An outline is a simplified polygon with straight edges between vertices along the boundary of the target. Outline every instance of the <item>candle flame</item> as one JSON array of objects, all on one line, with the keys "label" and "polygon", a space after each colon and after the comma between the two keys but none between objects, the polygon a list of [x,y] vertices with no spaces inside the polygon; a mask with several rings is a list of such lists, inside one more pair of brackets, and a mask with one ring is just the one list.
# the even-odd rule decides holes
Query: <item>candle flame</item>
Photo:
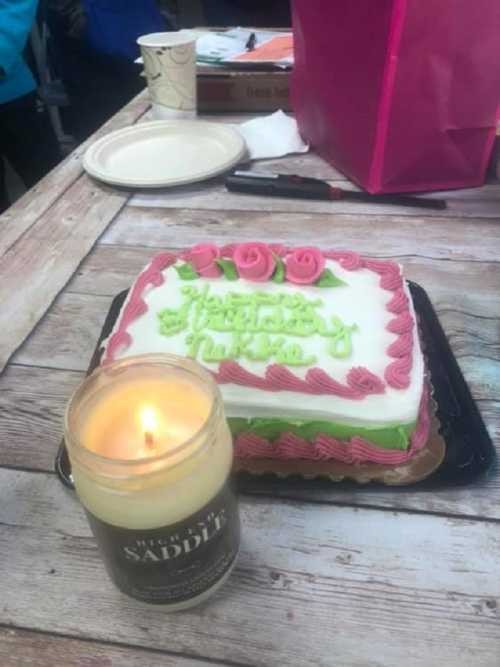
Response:
[{"label": "candle flame", "polygon": [[140,420],[142,429],[144,433],[144,438],[146,446],[150,448],[154,447],[155,434],[156,434],[158,426],[158,422],[155,410],[149,406],[142,407],[140,414]]}]

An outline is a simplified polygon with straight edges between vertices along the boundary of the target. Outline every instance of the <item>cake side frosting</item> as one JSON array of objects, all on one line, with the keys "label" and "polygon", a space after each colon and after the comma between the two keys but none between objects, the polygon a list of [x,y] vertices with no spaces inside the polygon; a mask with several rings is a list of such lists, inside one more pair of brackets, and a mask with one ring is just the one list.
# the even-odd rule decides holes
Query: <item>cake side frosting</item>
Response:
[{"label": "cake side frosting", "polygon": [[328,461],[332,459],[351,464],[370,462],[391,465],[400,465],[406,462],[425,446],[429,437],[430,427],[429,398],[429,389],[424,387],[419,410],[417,425],[410,437],[410,447],[405,451],[394,449],[385,449],[365,438],[354,436],[348,440],[342,440],[323,433],[318,433],[314,440],[307,440],[287,431],[282,432],[273,442],[251,431],[244,431],[238,434],[235,439],[235,455],[242,459],[263,459],[280,460],[299,459],[311,461]]},{"label": "cake side frosting", "polygon": [[[369,429],[388,428],[411,430],[415,426],[423,390],[423,361],[418,339],[413,305],[399,267],[395,262],[367,259],[348,251],[321,252],[313,248],[291,250],[283,246],[259,244],[233,244],[220,249],[210,245],[197,246],[182,254],[163,253],[154,258],[135,282],[104,350],[103,364],[127,355],[166,351],[196,358],[212,372],[220,385],[229,418],[280,418],[286,420],[329,420]],[[363,439],[341,440],[325,434],[315,441],[323,450],[354,445],[367,456],[387,457],[380,445]],[[301,438],[290,432],[285,440],[283,432],[279,452],[293,441],[298,449]],[[367,453],[368,444],[375,448],[375,453]]]}]

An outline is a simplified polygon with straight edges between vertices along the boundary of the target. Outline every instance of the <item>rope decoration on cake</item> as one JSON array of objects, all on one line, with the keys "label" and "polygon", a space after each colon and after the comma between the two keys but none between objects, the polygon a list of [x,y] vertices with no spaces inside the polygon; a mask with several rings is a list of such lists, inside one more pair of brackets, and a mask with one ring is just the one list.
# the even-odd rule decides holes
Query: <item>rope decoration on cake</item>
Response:
[{"label": "rope decoration on cake", "polygon": [[390,321],[387,326],[387,330],[391,332],[396,334],[403,335],[413,330],[413,319],[408,311],[402,313]]},{"label": "rope decoration on cake", "polygon": [[281,434],[276,440],[272,442],[250,431],[240,432],[235,439],[235,456],[240,459],[267,459],[276,460],[297,459],[313,461],[326,461],[334,459],[347,464],[376,463],[388,465],[399,465],[405,463],[424,447],[429,437],[431,419],[429,409],[429,386],[424,385],[416,428],[410,438],[410,445],[407,451],[388,449],[384,449],[364,438],[355,436],[348,440],[341,440],[319,432],[313,441],[308,441],[290,432]]},{"label": "rope decoration on cake", "polygon": [[[356,386],[356,382],[353,383],[351,377],[351,382],[347,386],[337,381],[326,373],[323,369],[317,368],[309,370],[306,374],[306,379],[316,391],[316,393],[335,395],[342,398],[358,400],[362,399],[368,393],[362,388]],[[362,369],[366,372],[372,374],[366,369]]]},{"label": "rope decoration on cake", "polygon": [[145,313],[148,309],[147,305],[143,298],[150,287],[159,287],[164,283],[165,279],[162,272],[176,261],[176,254],[165,252],[158,254],[139,276],[134,285],[124,308],[116,330],[109,339],[106,347],[105,354],[102,364],[108,364],[114,361],[116,353],[131,345],[132,339],[127,330],[131,323]]},{"label": "rope decoration on cake", "polygon": [[300,378],[287,368],[278,364],[272,364],[266,368],[265,376],[271,386],[277,390],[293,391],[306,393],[309,394],[316,394],[327,393],[315,387],[308,380],[307,374],[304,380]]},{"label": "rope decoration on cake", "polygon": [[282,459],[295,459],[308,458],[311,451],[311,443],[303,438],[292,433],[283,433],[277,440],[275,448],[277,458]]},{"label": "rope decoration on cake", "polygon": [[338,262],[342,268],[346,270],[351,271],[357,270],[363,267],[363,261],[359,254],[349,251],[327,251],[323,253],[325,258],[334,260]]},{"label": "rope decoration on cake", "polygon": [[397,389],[407,389],[410,383],[409,376],[412,366],[412,360],[411,355],[405,355],[390,363],[386,368],[384,374],[387,383],[391,386]]},{"label": "rope decoration on cake", "polygon": [[347,382],[351,388],[362,392],[365,394],[381,394],[385,392],[385,385],[381,379],[364,367],[352,367],[347,375]]},{"label": "rope decoration on cake", "polygon": [[411,330],[406,333],[401,334],[387,349],[387,354],[392,357],[397,358],[408,356],[411,352],[413,348],[413,331]]},{"label": "rope decoration on cake", "polygon": [[395,290],[394,295],[388,303],[386,307],[389,312],[396,314],[400,314],[408,310],[409,299],[405,292],[403,288],[399,288]]},{"label": "rope decoration on cake", "polygon": [[365,368],[357,367],[350,370],[347,376],[347,385],[337,381],[320,368],[313,368],[308,370],[304,379],[297,376],[285,366],[278,364],[272,364],[267,367],[264,378],[243,368],[238,362],[231,360],[225,360],[220,363],[218,371],[214,373],[214,377],[219,384],[226,384],[231,383],[271,391],[293,391],[313,395],[332,395],[348,399],[359,400],[370,394],[379,394],[385,392],[385,385],[378,377]]},{"label": "rope decoration on cake", "polygon": [[264,390],[270,390],[269,384],[266,378],[263,378],[243,368],[241,365],[234,361],[230,360],[227,360],[220,363],[218,371],[214,375],[217,383],[221,384],[232,383],[249,387],[252,387]]},{"label": "rope decoration on cake", "polygon": [[410,303],[407,295],[404,290],[404,285],[399,266],[394,262],[387,260],[363,259],[363,266],[381,276],[380,287],[386,290],[394,292],[393,296],[386,306],[387,310],[396,315],[387,325],[387,330],[399,336],[386,350],[387,355],[397,360],[389,363],[384,372],[384,378],[388,385],[395,389],[406,389],[410,384],[410,376],[413,365],[414,325],[414,320],[410,312]]}]

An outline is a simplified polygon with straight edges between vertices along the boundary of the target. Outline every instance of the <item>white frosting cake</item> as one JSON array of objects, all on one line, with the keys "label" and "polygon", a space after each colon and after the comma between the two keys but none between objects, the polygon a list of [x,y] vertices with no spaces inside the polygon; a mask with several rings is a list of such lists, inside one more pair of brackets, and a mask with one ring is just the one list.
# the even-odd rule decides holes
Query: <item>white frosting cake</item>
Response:
[{"label": "white frosting cake", "polygon": [[103,355],[104,364],[131,355],[160,352],[191,356],[215,374],[220,385],[228,417],[248,419],[282,419],[291,422],[327,421],[369,429],[416,425],[423,393],[424,366],[411,298],[399,266],[391,262],[365,259],[352,252],[321,252],[311,247],[294,250],[257,243],[234,245],[221,249],[211,245],[198,245],[178,258],[165,252],[157,257],[142,272],[129,293]]}]

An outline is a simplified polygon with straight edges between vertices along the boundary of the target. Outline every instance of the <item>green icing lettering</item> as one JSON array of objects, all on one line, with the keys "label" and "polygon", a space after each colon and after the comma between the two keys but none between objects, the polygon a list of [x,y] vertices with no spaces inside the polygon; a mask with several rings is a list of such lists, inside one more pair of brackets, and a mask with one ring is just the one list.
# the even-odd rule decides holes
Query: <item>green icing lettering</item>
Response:
[{"label": "green icing lettering", "polygon": [[261,361],[266,361],[274,357],[277,359],[286,342],[285,337],[280,337],[273,339],[265,333],[262,333],[256,336],[254,349],[250,351],[245,351],[247,356],[250,360]]},{"label": "green icing lettering", "polygon": [[195,299],[195,304],[194,315],[191,323],[193,331],[197,332],[204,329],[208,321],[208,316],[206,312],[205,302],[209,291],[209,285],[206,283]]},{"label": "green icing lettering", "polygon": [[227,355],[225,345],[221,344],[214,343],[213,339],[208,336],[204,336],[204,346],[202,356],[203,361],[208,362],[219,362],[227,359]]},{"label": "green icing lettering", "polygon": [[358,329],[356,324],[349,326],[344,325],[340,318],[334,316],[332,319],[332,323],[334,328],[334,334],[324,334],[326,335],[330,335],[331,339],[329,347],[329,352],[331,356],[338,358],[345,358],[350,356],[352,351],[352,341],[351,334]]},{"label": "green icing lettering", "polygon": [[[356,324],[348,325],[335,315],[329,323],[317,310],[323,305],[322,299],[308,299],[303,293],[270,293],[263,291],[244,293],[233,291],[220,295],[210,293],[210,283],[205,283],[202,288],[187,284],[181,288],[182,304],[177,308],[164,308],[158,312],[159,332],[167,337],[186,331],[187,356],[210,363],[220,362],[225,359],[246,359],[265,362],[271,361],[288,366],[310,366],[318,362],[315,354],[307,354],[299,342],[289,338],[302,339],[318,336],[325,339],[328,353],[335,358],[347,358],[352,352],[352,335],[357,329]],[[213,338],[211,332],[229,335],[223,344]]]},{"label": "green icing lettering", "polygon": [[188,317],[190,304],[185,303],[179,310],[169,308],[163,309],[157,314],[160,321],[160,334],[167,336],[171,336],[185,329],[188,325]]},{"label": "green icing lettering", "polygon": [[199,293],[199,289],[195,287],[190,285],[186,285],[181,288],[181,293],[184,298],[184,304],[190,303],[198,298]]},{"label": "green icing lettering", "polygon": [[231,344],[230,348],[229,346],[228,358],[233,359],[237,359],[243,357],[251,359],[252,352],[250,350],[250,346],[253,341],[253,335],[246,335],[239,332],[233,334]]},{"label": "green icing lettering", "polygon": [[185,340],[186,344],[188,347],[187,352],[187,356],[196,359],[198,356],[201,344],[202,344],[206,337],[204,334],[197,334],[193,333],[188,335]]},{"label": "green icing lettering", "polygon": [[279,350],[276,355],[276,359],[277,363],[289,366],[308,366],[312,365],[317,361],[317,357],[313,355],[305,356],[301,346],[295,343],[293,343]]}]

